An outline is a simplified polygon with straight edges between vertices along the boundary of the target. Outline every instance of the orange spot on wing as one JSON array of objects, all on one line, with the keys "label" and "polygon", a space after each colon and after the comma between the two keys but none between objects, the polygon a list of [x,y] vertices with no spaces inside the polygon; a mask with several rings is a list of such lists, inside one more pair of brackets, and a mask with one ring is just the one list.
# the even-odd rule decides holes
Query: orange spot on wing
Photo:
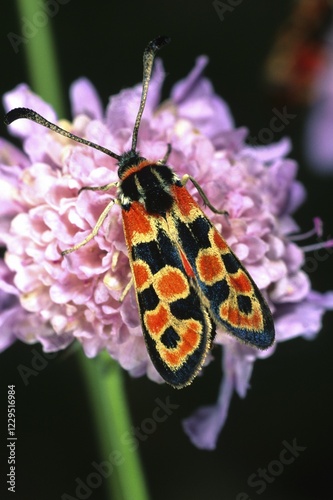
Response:
[{"label": "orange spot on wing", "polygon": [[145,322],[150,335],[157,335],[164,331],[168,323],[169,319],[169,311],[162,305],[160,303],[154,311],[147,311],[145,314]]},{"label": "orange spot on wing", "polygon": [[178,269],[163,269],[163,273],[159,278],[155,286],[155,288],[160,298],[166,300],[167,302],[171,302],[182,296],[187,295],[188,291],[188,286],[186,281],[181,273]]},{"label": "orange spot on wing", "polygon": [[198,205],[189,193],[185,187],[173,186],[173,192],[177,203],[177,207],[183,216],[189,216],[191,211],[194,207],[199,209],[200,210]]},{"label": "orange spot on wing", "polygon": [[182,337],[183,341],[182,340],[182,345],[180,351],[181,355],[184,356],[194,351],[197,347],[200,341],[200,335],[202,328],[198,322],[194,321],[190,321],[187,325],[186,330]]},{"label": "orange spot on wing", "polygon": [[252,315],[251,318],[251,322],[250,320],[251,325],[255,330],[259,331],[263,329],[263,318],[261,312],[257,310],[255,310]]},{"label": "orange spot on wing", "polygon": [[150,278],[150,275],[149,268],[146,264],[138,262],[133,262],[133,272],[137,288],[140,289],[146,284],[147,284]]},{"label": "orange spot on wing", "polygon": [[132,202],[130,209],[127,211],[122,209],[122,214],[124,227],[127,240],[130,242],[134,240],[134,234],[140,234],[145,235],[152,232],[152,227],[150,222],[150,218],[147,213],[143,205],[138,202]]},{"label": "orange spot on wing", "polygon": [[235,276],[234,274],[230,279],[232,284],[237,291],[239,294],[239,292],[244,293],[250,293],[252,290],[252,285],[249,279],[245,273],[240,270],[240,274]]},{"label": "orange spot on wing", "polygon": [[230,327],[241,328],[246,328],[250,330],[262,331],[263,327],[262,315],[259,309],[255,309],[251,315],[247,316],[241,313],[240,312],[237,307],[234,307],[229,304],[229,307],[227,304],[223,304],[220,309],[221,318],[229,323],[230,323]]},{"label": "orange spot on wing", "polygon": [[238,309],[231,306],[232,307],[229,307],[226,315],[225,315],[227,319],[232,325],[236,326],[240,326],[240,313]]},{"label": "orange spot on wing", "polygon": [[220,234],[215,230],[214,233],[213,239],[215,244],[219,249],[224,251],[227,250],[229,251],[229,248],[227,244]]},{"label": "orange spot on wing", "polygon": [[210,254],[200,254],[197,260],[197,265],[200,275],[200,277],[204,282],[209,283],[215,282],[217,277],[219,280],[222,273],[224,275],[220,257],[216,255]]}]

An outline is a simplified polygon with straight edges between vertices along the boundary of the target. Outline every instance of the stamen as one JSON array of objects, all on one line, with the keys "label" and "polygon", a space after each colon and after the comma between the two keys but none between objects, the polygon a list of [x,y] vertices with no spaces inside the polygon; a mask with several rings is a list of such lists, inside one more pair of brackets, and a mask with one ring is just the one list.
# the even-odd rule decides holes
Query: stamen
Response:
[{"label": "stamen", "polygon": [[323,225],[322,221],[319,217],[315,217],[313,220],[314,227],[310,230],[304,233],[300,234],[291,235],[290,238],[293,241],[298,241],[310,238],[311,236],[316,235],[317,237],[321,237],[323,233]]},{"label": "stamen", "polygon": [[302,247],[300,248],[305,252],[310,252],[321,249],[326,248],[332,248],[333,246],[333,239],[325,241],[309,245]]}]

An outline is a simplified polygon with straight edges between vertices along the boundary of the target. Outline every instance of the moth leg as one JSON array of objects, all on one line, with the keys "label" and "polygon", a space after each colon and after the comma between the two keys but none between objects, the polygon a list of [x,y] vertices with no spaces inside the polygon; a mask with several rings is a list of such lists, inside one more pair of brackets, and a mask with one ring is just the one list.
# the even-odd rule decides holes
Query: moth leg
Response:
[{"label": "moth leg", "polygon": [[99,230],[111,209],[116,200],[112,199],[110,202],[103,211],[99,217],[95,226],[90,234],[81,242],[68,249],[61,252],[62,257],[63,256],[75,251],[87,244],[88,242],[96,236]]},{"label": "moth leg", "polygon": [[119,299],[119,302],[123,302],[123,301],[131,288],[133,285],[133,278],[132,276],[129,282],[128,282],[121,295]]},{"label": "moth leg", "polygon": [[187,174],[186,174],[182,177],[181,181],[183,186],[185,186],[189,179],[193,183],[197,190],[203,200],[204,204],[208,206],[214,213],[220,214],[228,216],[229,215],[227,211],[223,210],[219,210],[212,205],[209,201],[208,197],[206,195],[198,182],[191,176]]},{"label": "moth leg", "polygon": [[171,153],[172,148],[170,143],[168,143],[167,146],[167,150],[163,158],[157,162],[160,165],[165,165]]},{"label": "moth leg", "polygon": [[100,186],[95,186],[91,187],[87,186],[82,187],[79,191],[79,195],[83,190],[102,191],[106,191],[112,188],[113,187],[118,187],[118,182],[114,182],[106,185]]}]

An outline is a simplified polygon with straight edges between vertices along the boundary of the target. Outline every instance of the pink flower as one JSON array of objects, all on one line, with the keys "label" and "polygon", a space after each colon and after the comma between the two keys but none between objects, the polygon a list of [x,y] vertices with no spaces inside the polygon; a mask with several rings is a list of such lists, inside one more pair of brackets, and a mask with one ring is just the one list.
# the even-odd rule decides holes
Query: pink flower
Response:
[{"label": "pink flower", "polygon": [[[5,259],[0,268],[1,328],[0,347],[4,349],[17,338],[30,343],[40,341],[47,352],[63,349],[76,339],[81,343],[88,358],[105,349],[133,376],[146,375],[157,383],[161,380],[147,354],[141,330],[133,288],[121,303],[119,299],[130,278],[130,270],[121,222],[120,208],[115,205],[96,237],[84,247],[64,258],[59,253],[80,242],[88,235],[110,199],[110,193],[78,192],[82,186],[104,185],[117,180],[117,165],[114,159],[100,152],[73,142],[27,120],[20,120],[10,125],[10,131],[23,140],[23,154],[4,140],[0,144],[0,180],[3,197],[0,209],[0,240],[6,248]],[[245,143],[246,129],[235,129],[228,106],[214,93],[211,83],[201,75],[207,61],[201,56],[191,74],[175,86],[168,101],[159,105],[164,72],[161,62],[157,61],[139,134],[139,148],[142,156],[156,161],[165,155],[167,142],[173,144],[169,161],[179,176],[189,173],[200,183],[213,205],[229,212],[228,221],[219,215],[208,214],[250,273],[267,299],[275,318],[277,343],[298,336],[312,338],[320,331],[323,312],[333,307],[333,292],[321,295],[312,291],[309,279],[301,268],[304,262],[304,252],[289,235],[299,232],[291,213],[304,201],[305,191],[295,178],[297,167],[294,161],[284,158],[290,149],[288,141],[260,148],[250,148]],[[111,98],[104,117],[100,101],[92,85],[84,78],[72,84],[71,95],[74,119],[72,123],[59,123],[74,133],[106,147],[119,154],[130,148],[132,131],[140,99],[141,85],[123,91]],[[263,352],[240,343],[219,329],[214,343],[223,346],[223,378],[220,395],[215,406],[202,408],[184,422],[184,428],[194,443],[200,448],[213,448],[226,418],[233,390],[244,398],[248,387],[254,360],[272,355],[277,344]],[[23,84],[4,96],[5,108],[30,107],[51,121],[57,121],[54,111]],[[194,188],[189,189],[200,205],[201,200]]]}]

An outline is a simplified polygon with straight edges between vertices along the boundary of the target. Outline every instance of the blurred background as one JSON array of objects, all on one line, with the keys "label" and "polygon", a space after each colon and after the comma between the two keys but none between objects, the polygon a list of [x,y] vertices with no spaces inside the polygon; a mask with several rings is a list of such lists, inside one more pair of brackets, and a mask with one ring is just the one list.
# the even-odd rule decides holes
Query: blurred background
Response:
[{"label": "blurred background", "polygon": [[[328,1],[310,0],[319,7],[309,17],[305,12],[309,2],[286,0],[167,1],[113,2],[78,0],[58,1],[59,10],[50,20],[55,37],[64,90],[77,78],[84,75],[93,81],[105,105],[109,96],[141,81],[143,50],[149,40],[160,34],[169,34],[173,42],[161,53],[167,73],[164,91],[167,98],[171,86],[190,71],[198,54],[207,54],[211,61],[205,73],[212,81],[216,91],[229,104],[237,126],[246,126],[253,137],[269,125],[274,108],[281,110],[286,105],[289,113],[296,115],[281,133],[274,133],[273,141],[289,135],[293,144],[291,156],[299,162],[299,180],[303,182],[308,192],[307,200],[294,216],[303,231],[311,229],[313,216],[320,216],[325,224],[325,240],[332,236],[332,176],[320,177],[307,161],[304,152],[305,128],[313,102],[312,94],[313,82],[325,58],[321,37],[330,26],[331,14]],[[274,356],[255,365],[249,392],[244,401],[234,395],[227,421],[215,451],[202,451],[195,448],[183,432],[180,421],[200,405],[215,403],[221,376],[220,356],[193,385],[182,391],[155,384],[146,379],[132,379],[126,375],[126,386],[133,424],[137,426],[153,413],[156,397],[179,406],[139,447],[151,498],[155,500],[247,499],[322,500],[332,496],[331,468],[333,443],[332,422],[333,313],[325,316],[322,330],[315,341],[297,339],[279,345]],[[8,384],[16,384],[17,432],[17,499],[50,500],[75,497],[75,477],[85,479],[91,471],[91,462],[103,460],[98,449],[91,412],[85,394],[85,387],[74,355],[61,353],[48,360],[41,372],[25,388],[17,369],[20,364],[30,366],[33,357],[42,352],[39,346],[29,346],[18,342],[0,356],[0,436],[6,432],[6,393]],[[24,21],[16,13],[15,2],[7,2],[1,6],[0,33],[2,69],[0,83],[1,94],[28,80],[23,43],[16,52],[8,36],[9,32],[20,34],[20,27]],[[294,442],[306,449],[265,487],[261,494],[248,485],[248,478],[278,459],[284,442]],[[313,288],[322,292],[333,288],[332,253],[326,253],[322,259],[317,259],[311,277]],[[7,470],[5,441],[1,440],[0,471]],[[88,497],[96,500],[107,500],[103,484]],[[10,498],[2,472],[0,482],[5,494],[0,498]],[[8,137],[5,126],[0,124],[2,136]]]}]

